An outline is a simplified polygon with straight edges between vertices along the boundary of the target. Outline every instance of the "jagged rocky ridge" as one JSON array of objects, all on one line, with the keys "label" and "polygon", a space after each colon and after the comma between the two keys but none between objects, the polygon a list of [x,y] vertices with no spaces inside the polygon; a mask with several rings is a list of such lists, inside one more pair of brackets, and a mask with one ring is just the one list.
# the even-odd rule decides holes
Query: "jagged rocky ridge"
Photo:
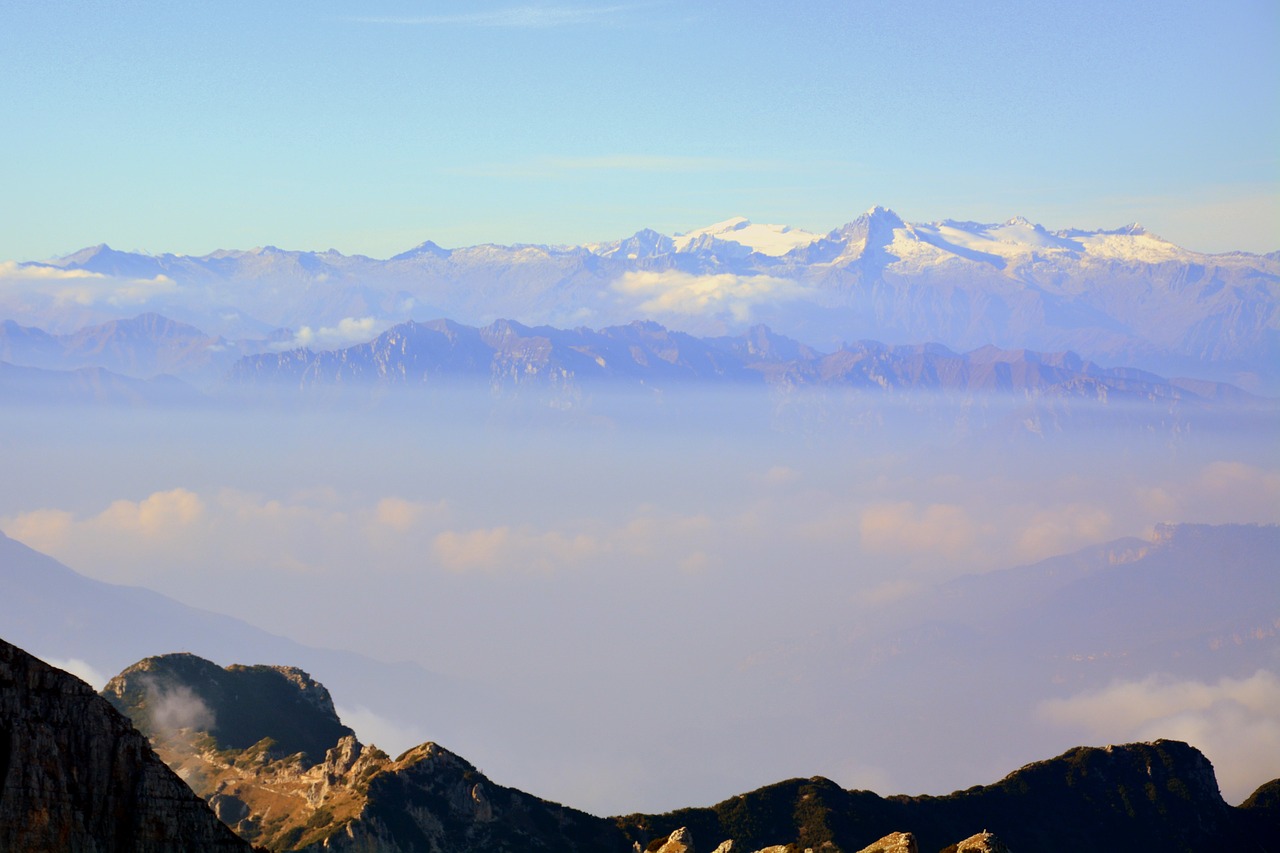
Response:
[{"label": "jagged rocky ridge", "polygon": [[151,732],[158,751],[237,832],[268,849],[506,851],[621,849],[621,835],[609,822],[490,782],[465,760],[433,743],[422,744],[393,759],[375,747],[364,747],[338,719],[327,690],[298,669],[287,667],[220,667],[192,655],[182,654],[145,659],[109,681],[102,694]]},{"label": "jagged rocky ridge", "polygon": [[85,683],[0,640],[0,850],[33,853],[132,851],[139,853],[184,853],[188,851],[247,851],[251,848],[217,819],[212,812],[155,754],[144,736]]},{"label": "jagged rocky ridge", "polygon": [[[321,731],[343,732],[324,689],[303,672],[281,667],[218,667],[188,655],[169,655],[140,662],[112,680],[103,693],[153,732],[159,752],[239,831],[272,850],[584,851],[735,852],[906,850],[1012,850],[1061,851],[1088,849],[1195,851],[1270,849],[1280,841],[1280,780],[1267,784],[1238,809],[1223,803],[1210,763],[1195,748],[1173,741],[1076,750],[1020,769],[999,782],[938,797],[881,796],[867,791],[848,791],[823,778],[787,780],[706,808],[685,809],[666,814],[599,818],[495,784],[466,761],[433,742],[420,745],[394,759],[341,733],[321,759],[281,744],[286,729],[303,738]],[[288,724],[248,695],[255,690],[279,698],[294,690]],[[174,696],[198,710],[179,720],[170,713]],[[226,734],[218,719],[235,720],[236,738]],[[226,679],[237,681],[239,699],[226,691]],[[236,704],[244,702],[258,710],[246,716]],[[247,748],[230,746],[258,736],[262,737]],[[157,726],[156,717],[167,714],[168,726]]]},{"label": "jagged rocky ridge", "polygon": [[[70,365],[97,358],[138,375],[120,375],[101,365],[61,369],[0,362],[0,391],[12,404],[37,406],[98,405],[204,408],[309,403],[428,407],[438,416],[529,417],[611,423],[659,414],[665,418],[700,418],[707,393],[733,392],[744,419],[788,432],[835,424],[860,429],[899,429],[929,422],[959,436],[1062,433],[1105,426],[1177,433],[1242,417],[1269,429],[1279,409],[1274,399],[1255,397],[1228,383],[1167,378],[1138,369],[1100,366],[1072,352],[1047,353],[986,347],[960,354],[938,344],[893,346],[861,340],[825,354],[761,325],[733,337],[698,337],[646,321],[596,330],[531,327],[502,319],[480,329],[444,320],[402,323],[365,343],[334,350],[290,349],[226,359],[251,347],[229,348],[196,330],[151,314],[63,337],[96,341],[101,346],[61,360]],[[18,362],[60,363],[24,346],[39,330],[20,328],[21,335],[0,336],[2,355]],[[178,352],[193,346],[185,361],[170,352],[167,360],[183,377],[149,373],[167,340],[150,340],[148,330],[173,334]],[[217,357],[199,358],[199,346],[218,347]],[[229,366],[219,381],[210,378],[215,365]],[[460,390],[484,392],[469,397],[440,395]]]},{"label": "jagged rocky ridge", "polygon": [[1137,369],[1102,367],[1075,354],[1001,350],[990,346],[959,354],[939,344],[896,346],[862,340],[826,354],[758,325],[738,336],[702,338],[645,321],[597,330],[533,328],[505,319],[479,329],[441,320],[399,324],[366,343],[326,352],[302,349],[244,357],[234,365],[222,393],[255,399],[411,407],[428,402],[436,413],[453,411],[458,389],[487,389],[490,415],[509,418],[516,407],[521,415],[626,422],[660,412],[667,419],[707,417],[709,397],[739,408],[741,421],[791,433],[835,425],[863,430],[912,430],[925,423],[962,437],[1073,433],[1105,426],[1180,434],[1194,425],[1214,427],[1224,417],[1271,422],[1278,410],[1274,400],[1254,397],[1227,383],[1165,378]]},{"label": "jagged rocky ridge", "polygon": [[822,353],[760,325],[737,337],[701,338],[644,321],[599,330],[534,328],[503,319],[481,329],[441,320],[426,323],[408,322],[389,329],[370,342],[332,351],[297,350],[244,357],[231,368],[230,381],[237,384],[275,384],[303,388],[337,385],[397,387],[481,382],[497,390],[526,387],[572,390],[610,385],[624,387],[671,388],[696,382],[781,388],[836,388],[1029,394],[1107,400],[1113,398],[1153,401],[1248,400],[1249,395],[1225,383],[1171,380],[1140,370],[1101,367],[1071,352],[1041,353],[986,346],[963,355],[938,344],[891,346],[870,340],[847,344],[833,353]]}]

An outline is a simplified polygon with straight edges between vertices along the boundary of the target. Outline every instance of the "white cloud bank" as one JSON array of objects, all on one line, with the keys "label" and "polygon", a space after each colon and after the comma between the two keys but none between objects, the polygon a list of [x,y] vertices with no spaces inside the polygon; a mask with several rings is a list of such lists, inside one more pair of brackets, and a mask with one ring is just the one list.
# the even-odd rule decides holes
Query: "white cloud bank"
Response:
[{"label": "white cloud bank", "polygon": [[394,756],[427,741],[429,737],[415,725],[402,726],[362,706],[351,707],[335,706],[338,717],[355,731],[359,740],[368,747],[375,746]]},{"label": "white cloud bank", "polygon": [[341,320],[334,326],[314,328],[305,325],[298,329],[291,340],[274,344],[271,349],[284,350],[303,348],[336,348],[348,345],[368,342],[377,336],[378,322],[372,317],[355,318],[349,317]]},{"label": "white cloud bank", "polygon": [[1142,680],[1117,682],[1103,689],[1040,703],[1036,714],[1048,723],[1081,730],[1090,736],[1114,742],[1150,741],[1162,738],[1185,741],[1199,748],[1214,764],[1221,790],[1228,802],[1240,803],[1260,784],[1275,777],[1280,764],[1280,677],[1261,669],[1247,679],[1224,678],[1214,683],[1151,676]]},{"label": "white cloud bank", "polygon": [[58,307],[88,307],[102,305],[117,307],[135,307],[143,305],[158,297],[170,295],[178,290],[178,283],[163,274],[150,278],[117,277],[85,270],[40,266],[27,266],[11,261],[0,261],[0,305],[27,308],[33,303]]},{"label": "white cloud bank", "polygon": [[87,662],[78,658],[59,659],[47,658],[45,662],[77,677],[84,681],[96,690],[101,690],[106,684],[109,679]]},{"label": "white cloud bank", "polygon": [[749,322],[754,306],[761,303],[798,298],[807,293],[807,288],[793,280],[761,275],[747,276],[732,274],[699,275],[674,270],[628,272],[613,285],[616,292],[642,300],[637,307],[641,311],[652,314],[726,317],[740,323]]}]

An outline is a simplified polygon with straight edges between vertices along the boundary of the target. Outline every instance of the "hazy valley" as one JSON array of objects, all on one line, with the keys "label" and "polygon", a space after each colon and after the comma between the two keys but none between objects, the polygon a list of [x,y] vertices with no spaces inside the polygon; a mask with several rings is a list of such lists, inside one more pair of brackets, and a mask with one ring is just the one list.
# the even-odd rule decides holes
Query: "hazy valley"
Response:
[{"label": "hazy valley", "polygon": [[[405,801],[436,817],[440,849],[529,849],[531,826],[559,826],[556,844],[601,850],[678,844],[681,826],[707,851],[732,838],[744,852],[781,844],[856,850],[898,829],[934,850],[988,828],[1012,841],[1038,838],[998,802],[1025,783],[1013,769],[1052,757],[1053,779],[1164,761],[1171,774],[1142,805],[1094,792],[1123,813],[1120,834],[1177,810],[1161,798],[1191,778],[1223,848],[1258,831],[1239,806],[1280,767],[1280,647],[1276,351],[1280,263],[1272,255],[1197,255],[1140,231],[1050,231],[1026,222],[913,224],[876,209],[825,236],[735,220],[678,237],[646,232],[607,245],[419,248],[388,260],[268,249],[194,257],[94,251],[0,269],[0,437],[0,531],[0,637],[101,686],[137,661],[182,651],[212,662],[192,692],[232,664],[299,667],[325,687],[326,736],[298,765],[278,725],[231,744],[205,723],[155,747],[230,824],[273,850],[313,843],[361,815],[373,777],[389,810],[350,837],[390,845]],[[268,777],[293,791],[288,818],[257,787]],[[447,776],[427,797],[413,780],[429,765]],[[147,731],[146,692],[121,700]],[[1117,753],[1068,749],[1142,741]],[[214,716],[230,726],[237,707],[222,704]],[[1066,801],[1053,786],[1026,795]]]}]

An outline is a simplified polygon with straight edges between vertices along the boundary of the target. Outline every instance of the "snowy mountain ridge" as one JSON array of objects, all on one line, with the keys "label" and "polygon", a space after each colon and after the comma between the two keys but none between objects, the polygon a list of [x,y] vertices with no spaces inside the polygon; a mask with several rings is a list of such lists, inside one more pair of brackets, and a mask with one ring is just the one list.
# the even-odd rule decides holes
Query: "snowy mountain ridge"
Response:
[{"label": "snowy mountain ridge", "polygon": [[0,264],[0,317],[56,333],[152,311],[235,341],[283,329],[300,330],[300,340],[325,339],[333,345],[356,342],[343,329],[384,329],[401,322],[446,317],[477,327],[506,316],[531,325],[605,327],[644,318],[700,335],[736,334],[760,322],[811,346],[830,349],[857,338],[900,344],[931,340],[962,351],[984,346],[1076,351],[1099,362],[1124,363],[1159,372],[1237,382],[1260,391],[1280,384],[1280,254],[1200,253],[1178,246],[1134,224],[1114,229],[1050,229],[1017,216],[995,224],[946,219],[931,223],[909,223],[889,209],[877,206],[825,235],[738,217],[672,236],[647,228],[615,241],[577,246],[483,244],[449,249],[428,240],[389,259],[265,247],[195,256],[118,252],[102,244],[50,261]]}]

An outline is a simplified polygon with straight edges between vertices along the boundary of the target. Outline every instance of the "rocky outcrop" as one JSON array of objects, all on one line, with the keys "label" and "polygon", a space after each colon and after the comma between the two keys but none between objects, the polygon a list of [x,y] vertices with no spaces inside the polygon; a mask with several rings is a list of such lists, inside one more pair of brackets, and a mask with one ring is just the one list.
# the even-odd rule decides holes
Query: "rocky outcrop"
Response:
[{"label": "rocky outcrop", "polygon": [[191,654],[152,657],[133,665],[109,682],[103,693],[150,733],[160,755],[243,837],[272,850],[383,851],[447,851],[453,853],[492,851],[626,851],[630,845],[612,822],[494,784],[463,759],[434,743],[425,743],[393,759],[375,747],[365,747],[337,717],[329,692],[309,675],[292,667],[235,665],[223,668]]},{"label": "rocky outcrop", "polygon": [[323,842],[326,851],[408,850],[450,851],[456,853],[547,851],[600,851],[626,851],[630,846],[612,822],[493,783],[462,758],[436,744],[426,742],[387,764],[369,779],[365,805],[359,815]]},{"label": "rocky outcrop", "polygon": [[894,832],[863,848],[857,853],[920,853],[914,835],[908,832]]},{"label": "rocky outcrop", "polygon": [[695,853],[695,849],[691,835],[687,828],[681,827],[673,832],[661,846],[657,848],[656,853]]},{"label": "rocky outcrop", "polygon": [[1010,853],[1010,849],[993,834],[985,831],[974,835],[949,848],[944,848],[943,853]]},{"label": "rocky outcrop", "polygon": [[37,659],[0,640],[0,851],[50,851],[163,853],[189,851],[249,851],[249,845],[234,835],[213,813],[155,754],[144,736],[84,682]]},{"label": "rocky outcrop", "polygon": [[169,654],[145,659],[123,671],[106,685],[102,695],[131,717],[141,730],[156,739],[184,729],[206,732],[219,748],[245,750],[268,738],[272,741],[262,748],[271,759],[301,754],[299,760],[307,768],[325,759],[328,750],[353,731],[339,720],[328,690],[297,667],[232,665],[225,668],[192,654]]}]

